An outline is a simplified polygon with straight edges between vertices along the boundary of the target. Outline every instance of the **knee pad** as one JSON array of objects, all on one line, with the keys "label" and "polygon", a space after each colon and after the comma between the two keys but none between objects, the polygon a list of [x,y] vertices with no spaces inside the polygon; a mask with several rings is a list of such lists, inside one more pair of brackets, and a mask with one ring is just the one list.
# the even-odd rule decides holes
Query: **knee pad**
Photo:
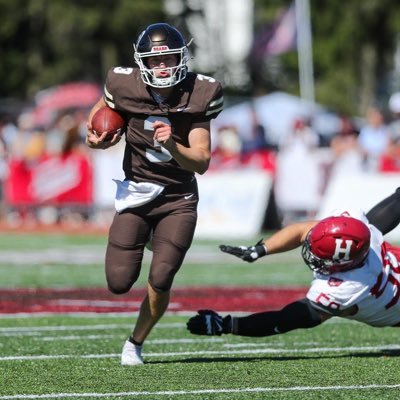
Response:
[{"label": "knee pad", "polygon": [[129,291],[139,276],[139,271],[132,272],[130,268],[117,268],[107,265],[106,270],[106,278],[108,289],[111,293],[119,295],[129,292]]},{"label": "knee pad", "polygon": [[170,282],[171,283],[167,282],[164,284],[159,284],[162,282],[157,283],[153,282],[150,278],[148,282],[152,289],[157,293],[163,293],[167,292],[171,289],[172,285],[172,281]]},{"label": "knee pad", "polygon": [[177,271],[172,268],[168,268],[165,264],[162,268],[158,268],[155,270],[150,272],[148,282],[155,292],[161,293],[169,291],[171,289],[175,275]]},{"label": "knee pad", "polygon": [[128,286],[125,284],[120,285],[116,284],[112,284],[108,282],[107,287],[108,285],[108,290],[112,293],[118,295],[127,293],[130,289],[131,285],[129,286]]},{"label": "knee pad", "polygon": [[155,291],[160,293],[169,291],[172,286],[174,278],[178,270],[180,265],[176,265],[164,262],[156,262],[151,267],[148,281],[150,285]]}]

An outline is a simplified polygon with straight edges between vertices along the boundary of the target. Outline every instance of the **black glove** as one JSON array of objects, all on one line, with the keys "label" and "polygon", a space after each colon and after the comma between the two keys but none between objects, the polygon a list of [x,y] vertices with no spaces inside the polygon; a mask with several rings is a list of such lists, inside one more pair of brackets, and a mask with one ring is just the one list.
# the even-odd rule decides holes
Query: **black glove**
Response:
[{"label": "black glove", "polygon": [[266,255],[267,253],[265,246],[262,244],[264,239],[261,239],[256,245],[248,247],[244,246],[238,246],[238,247],[227,245],[220,245],[219,247],[221,251],[230,254],[234,255],[240,258],[245,261],[249,262],[253,262],[259,258]]},{"label": "black glove", "polygon": [[219,336],[223,333],[231,333],[231,317],[230,315],[223,317],[217,313],[211,310],[199,310],[197,315],[189,319],[187,323],[187,328],[192,334],[203,335],[215,335]]}]

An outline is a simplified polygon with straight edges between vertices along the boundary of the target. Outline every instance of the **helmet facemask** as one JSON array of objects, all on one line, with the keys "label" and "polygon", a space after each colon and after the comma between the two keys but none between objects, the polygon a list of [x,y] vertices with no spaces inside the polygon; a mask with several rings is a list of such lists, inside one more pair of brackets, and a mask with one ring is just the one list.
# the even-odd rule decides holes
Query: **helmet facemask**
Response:
[{"label": "helmet facemask", "polygon": [[309,268],[314,272],[319,273],[323,275],[329,275],[332,262],[331,260],[326,260],[318,257],[312,253],[309,238],[310,233],[309,233],[302,247],[302,256],[304,261]]},{"label": "helmet facemask", "polygon": [[[145,52],[140,53],[134,44],[135,51],[134,58],[140,69],[142,80],[143,78],[144,83],[150,86],[158,88],[165,88],[173,86],[184,80],[187,74],[187,63],[190,59],[189,52],[187,46],[176,49],[169,50],[167,46],[159,46],[167,48],[165,50]],[[146,58],[164,55],[172,55],[177,55],[177,65],[172,67],[160,68],[154,68],[152,69],[147,66]],[[162,77],[156,76],[162,71],[168,72],[168,76]]]}]

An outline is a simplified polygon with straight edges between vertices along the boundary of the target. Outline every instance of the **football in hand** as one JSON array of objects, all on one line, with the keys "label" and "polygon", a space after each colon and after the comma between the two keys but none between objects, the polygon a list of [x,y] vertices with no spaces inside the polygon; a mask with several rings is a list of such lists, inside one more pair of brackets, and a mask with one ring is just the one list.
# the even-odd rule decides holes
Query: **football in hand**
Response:
[{"label": "football in hand", "polygon": [[107,106],[104,106],[97,111],[93,116],[91,123],[92,128],[93,132],[99,136],[104,132],[107,132],[106,141],[111,140],[115,134],[123,134],[126,129],[126,123],[122,115]]}]

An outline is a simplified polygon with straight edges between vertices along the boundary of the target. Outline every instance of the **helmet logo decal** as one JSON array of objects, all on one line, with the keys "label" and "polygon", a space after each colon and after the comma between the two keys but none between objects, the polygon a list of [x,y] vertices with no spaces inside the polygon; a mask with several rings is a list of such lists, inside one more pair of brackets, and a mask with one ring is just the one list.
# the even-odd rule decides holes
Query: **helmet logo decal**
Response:
[{"label": "helmet logo decal", "polygon": [[151,51],[153,52],[164,51],[169,50],[169,47],[167,46],[156,46],[152,47]]},{"label": "helmet logo decal", "polygon": [[[333,257],[334,260],[340,260],[340,254],[344,254],[343,260],[347,261],[348,260],[350,259],[350,254],[351,248],[353,241],[351,240],[345,240],[337,238],[338,239],[335,239],[336,246],[335,251]],[[346,247],[342,247],[343,242],[345,242]]]}]

